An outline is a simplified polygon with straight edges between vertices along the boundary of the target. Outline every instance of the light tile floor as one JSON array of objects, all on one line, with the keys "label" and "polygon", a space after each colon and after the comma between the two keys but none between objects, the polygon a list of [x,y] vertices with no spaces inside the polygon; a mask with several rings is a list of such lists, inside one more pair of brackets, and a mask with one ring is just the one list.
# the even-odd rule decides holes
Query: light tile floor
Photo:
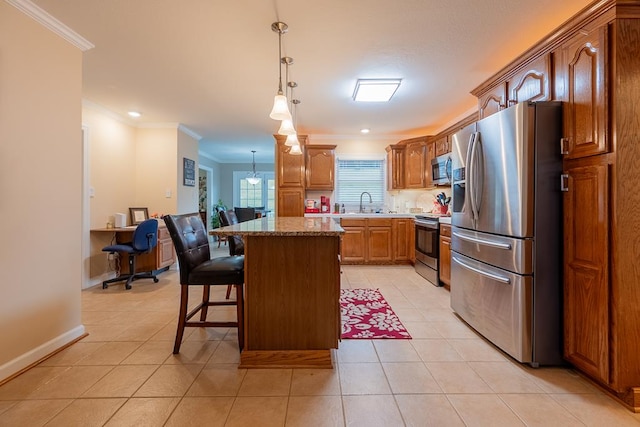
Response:
[{"label": "light tile floor", "polygon": [[[0,426],[347,426],[640,426],[640,414],[633,414],[569,369],[557,368],[533,369],[514,362],[474,333],[450,311],[448,291],[425,282],[410,266],[386,267],[343,266],[342,287],[378,287],[412,334],[413,340],[344,340],[335,354],[336,366],[334,370],[280,369],[239,370],[236,330],[188,328],[180,355],[172,355],[179,293],[177,270],[161,274],[159,283],[138,281],[129,292],[114,284],[107,291],[98,286],[82,292],[83,320],[89,336],[0,387]],[[232,307],[223,316],[234,316]],[[214,251],[223,254],[226,248]]]}]

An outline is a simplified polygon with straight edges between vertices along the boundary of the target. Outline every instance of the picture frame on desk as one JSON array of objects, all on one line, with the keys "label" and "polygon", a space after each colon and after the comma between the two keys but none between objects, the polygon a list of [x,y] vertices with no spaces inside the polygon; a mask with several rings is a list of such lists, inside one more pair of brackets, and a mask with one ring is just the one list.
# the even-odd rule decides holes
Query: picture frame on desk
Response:
[{"label": "picture frame on desk", "polygon": [[148,219],[149,219],[148,208],[144,207],[145,208],[133,208],[129,207],[131,222],[132,225],[137,225]]}]

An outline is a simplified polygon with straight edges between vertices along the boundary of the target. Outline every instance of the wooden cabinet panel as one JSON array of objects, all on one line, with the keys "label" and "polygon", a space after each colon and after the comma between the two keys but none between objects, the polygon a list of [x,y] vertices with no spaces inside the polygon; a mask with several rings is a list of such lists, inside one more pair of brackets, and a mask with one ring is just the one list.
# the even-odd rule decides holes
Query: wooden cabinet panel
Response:
[{"label": "wooden cabinet panel", "polygon": [[549,53],[535,59],[528,63],[511,77],[507,82],[508,94],[508,99],[507,106],[526,101],[541,101],[551,99],[551,54]]},{"label": "wooden cabinet panel", "polygon": [[171,265],[175,262],[175,253],[172,241],[169,232],[166,227],[161,226],[158,230],[158,240],[157,257],[156,261],[158,268],[162,268],[167,267]]},{"label": "wooden cabinet panel", "polygon": [[288,188],[287,187],[278,189],[278,205],[277,216],[289,217],[292,216],[304,216],[304,189]]},{"label": "wooden cabinet panel", "polygon": [[361,226],[353,225],[349,226],[342,223],[341,224],[345,231],[341,240],[341,261],[344,263],[352,263],[359,264],[365,262],[365,253],[366,243],[365,238],[366,228],[364,220]]},{"label": "wooden cabinet panel", "polygon": [[308,145],[305,150],[306,154],[306,190],[334,190],[335,151],[336,145]]},{"label": "wooden cabinet panel", "polygon": [[478,98],[479,106],[479,120],[504,109],[506,104],[507,87],[505,83],[502,83],[482,95]]},{"label": "wooden cabinet panel", "polygon": [[[451,152],[451,148],[449,140],[449,136],[444,136],[435,141],[434,145],[435,147],[435,151],[434,155],[435,157],[446,154],[450,152]],[[427,164],[427,166],[430,166],[430,160]]]},{"label": "wooden cabinet panel", "polygon": [[605,164],[600,165],[576,166],[568,170],[568,190],[564,196],[564,245],[565,251],[564,308],[564,353],[567,360],[586,373],[607,383],[609,379],[609,304],[608,252],[609,202],[609,166]]},{"label": "wooden cabinet panel", "polygon": [[608,152],[607,123],[607,91],[605,85],[607,78],[606,60],[607,56],[607,26],[604,25],[585,34],[581,32],[564,44],[561,50],[560,61],[557,77],[563,80],[564,88],[563,96],[564,106],[564,149],[566,153],[566,158],[577,158]]},{"label": "wooden cabinet panel", "polygon": [[439,261],[439,280],[446,286],[450,286],[451,268],[451,226],[447,224],[440,224]]},{"label": "wooden cabinet panel", "polygon": [[414,220],[409,218],[395,219],[393,222],[393,227],[392,234],[394,237],[394,247],[393,249],[394,261],[401,262],[414,262],[415,258],[415,251]]},{"label": "wooden cabinet panel", "polygon": [[415,142],[407,145],[405,155],[406,179],[405,184],[406,188],[424,188],[426,179],[426,167],[427,148],[425,142]]},{"label": "wooden cabinet panel", "polygon": [[388,262],[392,261],[392,228],[390,223],[388,226],[375,226],[369,225],[367,229],[366,243],[367,249],[367,260],[373,262]]},{"label": "wooden cabinet panel", "polygon": [[[277,142],[277,179],[278,188],[287,187],[305,187],[305,155],[294,155],[290,154],[290,147],[283,144],[287,137],[280,135],[275,135]],[[306,137],[298,136],[303,153],[305,150]]]},{"label": "wooden cabinet panel", "polygon": [[404,157],[405,147],[392,145],[386,148],[387,154],[387,190],[405,189],[405,182],[404,178],[405,176]]}]

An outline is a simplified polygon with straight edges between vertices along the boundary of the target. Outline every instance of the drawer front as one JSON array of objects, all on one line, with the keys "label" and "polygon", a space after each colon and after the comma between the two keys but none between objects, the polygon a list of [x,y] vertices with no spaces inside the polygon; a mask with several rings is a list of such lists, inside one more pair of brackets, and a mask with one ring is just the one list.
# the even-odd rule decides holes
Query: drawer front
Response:
[{"label": "drawer front", "polygon": [[368,221],[368,226],[373,227],[379,226],[386,227],[391,227],[392,223],[392,219],[388,218],[369,218]]},{"label": "drawer front", "polygon": [[451,226],[447,224],[440,224],[440,235],[446,237],[451,237]]},{"label": "drawer front", "polygon": [[364,218],[356,219],[358,218],[341,218],[340,223],[342,227],[348,226],[362,227],[366,226],[366,219]]},{"label": "drawer front", "polygon": [[170,234],[167,228],[165,227],[159,227],[158,230],[158,238],[159,240],[170,239]]}]

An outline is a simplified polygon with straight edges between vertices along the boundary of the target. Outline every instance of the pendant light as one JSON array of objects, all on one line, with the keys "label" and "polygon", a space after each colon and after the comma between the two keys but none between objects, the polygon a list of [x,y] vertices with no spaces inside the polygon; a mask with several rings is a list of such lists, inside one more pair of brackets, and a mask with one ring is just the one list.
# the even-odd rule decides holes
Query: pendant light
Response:
[{"label": "pendant light", "polygon": [[[289,65],[293,64],[293,58],[289,57],[283,57],[281,61],[285,65],[286,73],[285,72],[286,89],[287,99],[293,99],[293,91],[297,84],[296,82],[289,81]],[[296,134],[296,130],[294,125],[293,114],[294,107],[292,107],[292,118],[282,120],[281,125],[277,133],[281,135],[285,135],[290,136]]]},{"label": "pendant light", "polygon": [[259,183],[261,179],[256,171],[255,158],[255,150],[251,150],[253,158],[252,163],[252,172],[248,173],[247,180],[248,184],[255,185]]},{"label": "pendant light", "polygon": [[298,144],[291,146],[291,148],[289,152],[289,154],[294,155],[302,155],[303,153],[300,145],[298,142]]},{"label": "pendant light", "polygon": [[288,25],[282,22],[276,22],[271,25],[272,31],[277,32],[279,40],[279,52],[278,56],[279,70],[279,86],[277,94],[274,98],[274,104],[269,117],[275,120],[283,120],[287,119],[291,120],[291,114],[288,107],[288,102],[286,97],[283,93],[282,86],[282,66],[281,62],[282,54],[282,36],[286,31],[287,33]]}]

